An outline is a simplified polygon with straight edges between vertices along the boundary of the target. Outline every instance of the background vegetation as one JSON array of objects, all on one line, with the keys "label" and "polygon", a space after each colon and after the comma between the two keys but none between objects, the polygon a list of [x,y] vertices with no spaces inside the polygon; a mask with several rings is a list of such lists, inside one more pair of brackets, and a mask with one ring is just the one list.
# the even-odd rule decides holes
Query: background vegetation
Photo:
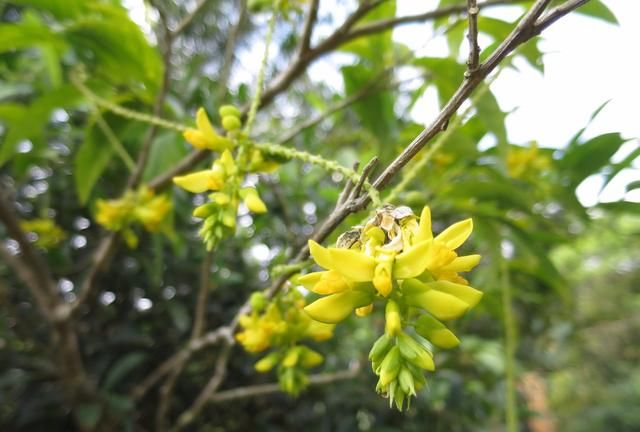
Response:
[{"label": "background vegetation", "polygon": [[[211,152],[191,150],[178,130],[149,122],[149,115],[189,126],[197,108],[204,107],[217,125],[217,107],[229,102],[246,110],[254,92],[268,21],[274,11],[271,2],[226,0],[187,2],[156,0],[145,3],[148,30],[137,26],[119,0],[16,0],[0,3],[0,234],[0,430],[161,430],[183,426],[195,430],[417,431],[520,430],[537,431],[640,430],[639,270],[639,204],[623,201],[583,208],[574,191],[588,177],[597,174],[609,182],[640,155],[638,146],[622,160],[612,158],[627,140],[615,132],[586,139],[580,131],[560,149],[539,148],[533,143],[509,143],[504,113],[481,76],[467,66],[468,5],[460,0],[441,0],[434,11],[398,20],[394,1],[344,2],[284,1],[278,14],[261,102],[253,133],[256,139],[315,154],[349,167],[377,156],[385,168],[425,128],[408,114],[425,90],[435,88],[443,108],[461,83],[478,80],[476,91],[440,133],[380,192],[383,201],[419,210],[427,203],[433,211],[435,232],[462,218],[473,217],[476,230],[464,250],[481,252],[484,259],[469,279],[486,294],[478,307],[453,325],[463,342],[457,350],[436,353],[437,370],[406,413],[395,412],[378,394],[365,356],[384,325],[381,312],[337,326],[335,338],[316,347],[327,359],[314,373],[322,382],[294,398],[262,386],[265,394],[237,397],[227,391],[275,382],[275,377],[254,372],[255,358],[225,339],[224,330],[251,293],[278,282],[277,265],[286,265],[333,210],[346,178],[343,174],[300,160],[284,161],[275,173],[252,177],[269,210],[265,215],[240,214],[238,232],[209,256],[197,235],[198,223],[190,213],[204,199],[170,186],[171,173],[212,163]],[[138,230],[139,245],[133,250],[95,222],[96,199],[117,198],[129,187],[141,184],[169,192],[174,205],[168,230],[153,234]],[[391,29],[406,22],[432,23],[448,44],[448,57],[422,57],[392,39]],[[490,17],[491,8],[501,6],[523,14],[533,1],[480,1],[479,32],[492,43],[482,45],[480,64],[492,55],[517,24]],[[616,19],[601,1],[553,1],[547,10],[575,11],[615,25]],[[493,80],[518,57],[541,71],[545,70],[536,36],[503,59],[487,80]],[[334,59],[340,82],[313,80],[307,72],[320,57]],[[212,381],[217,385],[188,424],[179,420]],[[366,216],[366,209],[346,218],[325,244]],[[41,218],[53,221],[62,231],[17,223]],[[196,315],[202,328],[193,331]]]}]

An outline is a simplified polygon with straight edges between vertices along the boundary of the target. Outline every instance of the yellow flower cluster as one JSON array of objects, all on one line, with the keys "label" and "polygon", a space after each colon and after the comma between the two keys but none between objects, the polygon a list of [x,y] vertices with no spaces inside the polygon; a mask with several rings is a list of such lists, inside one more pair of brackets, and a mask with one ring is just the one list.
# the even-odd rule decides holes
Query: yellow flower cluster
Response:
[{"label": "yellow flower cluster", "polygon": [[24,232],[35,234],[33,241],[35,245],[44,249],[50,249],[55,247],[67,238],[67,234],[56,224],[54,220],[46,218],[38,218],[34,219],[21,221],[20,226]]},{"label": "yellow flower cluster", "polygon": [[509,149],[506,160],[507,172],[510,177],[518,179],[537,178],[541,172],[549,168],[551,164],[551,160],[549,156],[544,154],[540,154],[537,143],[533,141],[528,148]]},{"label": "yellow flower cluster", "polygon": [[333,334],[333,325],[318,322],[311,319],[303,310],[306,303],[301,294],[293,289],[285,294],[280,295],[268,304],[262,293],[256,293],[251,297],[252,313],[241,317],[239,323],[243,330],[236,335],[236,340],[243,346],[246,351],[254,353],[261,352],[270,348],[274,350],[255,363],[255,369],[260,372],[268,372],[277,366],[277,372],[280,385],[283,390],[291,394],[297,394],[307,385],[308,381],[306,370],[323,362],[323,356],[305,345],[300,345],[300,341],[307,339],[319,342],[331,338]]},{"label": "yellow flower cluster", "polygon": [[204,219],[200,234],[209,250],[225,237],[234,233],[236,228],[236,220],[239,203],[243,202],[249,210],[255,213],[265,213],[267,208],[254,187],[241,187],[245,176],[248,172],[270,172],[278,166],[273,161],[265,160],[259,151],[241,147],[235,159],[231,152],[237,145],[238,140],[246,138],[240,130],[241,124],[240,113],[235,107],[227,105],[220,108],[219,113],[222,120],[222,125],[227,131],[227,137],[216,133],[203,109],[199,109],[196,118],[197,129],[187,129],[184,134],[186,140],[199,149],[208,149],[222,152],[219,159],[215,160],[210,169],[204,170],[172,178],[175,184],[192,193],[214,192],[209,194],[209,202],[196,208],[192,214],[196,217]]},{"label": "yellow flower cluster", "polygon": [[138,191],[127,191],[121,198],[110,200],[97,199],[96,221],[106,229],[122,233],[129,247],[136,248],[139,239],[131,227],[133,223],[140,223],[148,232],[156,232],[161,229],[166,216],[173,206],[170,200],[166,195],[155,195],[153,191],[145,187],[141,187]]},{"label": "yellow flower cluster", "polygon": [[[312,318],[325,323],[336,323],[343,320],[355,310],[357,315],[365,315],[371,312],[375,298],[381,298],[386,302],[385,311],[386,323],[385,334],[375,344],[370,356],[375,372],[380,376],[377,391],[385,394],[402,410],[404,400],[425,383],[420,369],[433,370],[432,344],[444,348],[452,348],[459,343],[457,337],[439,321],[457,319],[480,301],[483,293],[471,287],[459,273],[469,271],[479,263],[480,255],[458,256],[455,250],[462,245],[472,232],[473,226],[471,219],[458,222],[434,237],[432,232],[430,209],[425,206],[419,219],[408,207],[384,206],[362,227],[357,227],[338,238],[338,247],[325,248],[314,242],[309,242],[310,253],[317,264],[327,270],[306,275],[298,279],[307,289],[324,296],[304,308]],[[405,331],[405,327],[413,327],[411,334]]]}]

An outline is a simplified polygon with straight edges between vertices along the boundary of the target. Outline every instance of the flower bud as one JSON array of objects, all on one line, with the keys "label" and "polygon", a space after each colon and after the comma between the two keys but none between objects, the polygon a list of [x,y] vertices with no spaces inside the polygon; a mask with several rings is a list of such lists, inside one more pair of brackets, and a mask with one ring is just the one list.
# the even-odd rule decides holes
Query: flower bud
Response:
[{"label": "flower bud", "polygon": [[225,130],[229,131],[233,131],[238,129],[241,127],[241,123],[238,117],[234,116],[224,116],[222,119],[222,125]]},{"label": "flower bud", "polygon": [[273,368],[277,364],[279,360],[279,354],[276,352],[272,352],[258,361],[254,366],[255,370],[262,373],[267,372]]},{"label": "flower bud", "polygon": [[221,117],[232,116],[237,117],[241,117],[241,113],[240,112],[235,106],[231,105],[223,105],[219,108],[218,112]]},{"label": "flower bud", "polygon": [[401,365],[401,357],[399,349],[397,346],[394,346],[386,355],[381,365],[380,372],[380,383],[382,387],[389,385],[397,376],[399,372]]},{"label": "flower bud", "polygon": [[285,367],[289,368],[295,366],[298,362],[300,358],[301,351],[301,347],[297,346],[289,349],[286,353],[281,364]]},{"label": "flower bud", "polygon": [[267,304],[267,301],[265,295],[261,292],[255,292],[251,295],[250,300],[250,305],[253,311],[258,312],[263,311]]},{"label": "flower bud", "polygon": [[300,358],[300,363],[302,367],[306,368],[310,368],[316,366],[320,364],[324,361],[324,357],[319,353],[307,347],[302,347],[302,350]]},{"label": "flower bud", "polygon": [[415,327],[416,332],[438,347],[446,349],[452,348],[459,345],[460,341],[445,325],[429,315],[422,315],[417,321]]},{"label": "flower bud", "polygon": [[370,350],[368,358],[373,361],[377,361],[382,360],[390,348],[392,343],[392,339],[387,334],[383,334],[374,344]]},{"label": "flower bud", "polygon": [[393,300],[388,300],[385,310],[385,334],[391,337],[396,335],[400,333],[402,329],[402,326],[400,310],[398,304]]},{"label": "flower bud", "polygon": [[365,292],[356,290],[345,291],[323,297],[308,305],[304,309],[312,318],[318,321],[326,323],[336,323],[345,319],[355,308],[364,306],[372,302],[371,295]]}]

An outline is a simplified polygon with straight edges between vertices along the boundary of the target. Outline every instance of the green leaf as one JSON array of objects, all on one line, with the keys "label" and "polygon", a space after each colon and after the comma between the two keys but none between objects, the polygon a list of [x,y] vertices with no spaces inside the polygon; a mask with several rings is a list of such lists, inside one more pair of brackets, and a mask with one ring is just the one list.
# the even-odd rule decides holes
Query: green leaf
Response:
[{"label": "green leaf", "polygon": [[87,403],[79,405],[75,409],[75,416],[80,424],[84,430],[94,430],[98,423],[102,415],[102,408],[100,404],[96,402],[92,403]]},{"label": "green leaf", "polygon": [[594,174],[610,163],[610,159],[627,140],[623,139],[619,133],[607,133],[593,138],[586,142],[577,146],[567,149],[561,160],[557,162],[563,173],[567,175],[572,185],[576,186],[589,175]]},{"label": "green leaf", "polygon": [[441,105],[447,102],[456,91],[464,77],[464,73],[466,69],[465,65],[460,64],[452,58],[428,57],[414,59],[413,63],[417,66],[424,68],[430,76],[430,80],[434,83],[438,91],[439,100]]},{"label": "green leaf", "polygon": [[499,144],[507,144],[507,134],[505,124],[506,114],[502,112],[495,97],[491,91],[486,91],[480,98],[476,99],[475,104],[477,112],[476,115],[489,131],[495,135]]},{"label": "green leaf", "polygon": [[119,358],[118,359],[109,370],[102,384],[102,388],[105,390],[110,390],[132,371],[145,361],[148,356],[148,354],[140,352],[131,352]]},{"label": "green leaf", "polygon": [[107,138],[97,126],[92,123],[87,128],[85,134],[85,139],[75,156],[74,161],[74,179],[79,200],[82,204],[86,204],[95,185],[114,154],[114,150],[112,146],[108,144]]},{"label": "green leaf", "polygon": [[612,24],[619,25],[619,23],[616,17],[606,5],[599,0],[591,0],[576,10],[576,13],[578,13],[589,16],[593,18],[599,19]]},{"label": "green leaf", "polygon": [[[392,92],[387,91],[383,92],[377,92],[362,99],[352,106],[363,126],[373,133],[381,143],[386,143],[396,132],[396,126],[397,122],[394,110],[394,97]],[[362,65],[342,67],[342,72],[347,96],[357,92],[364,86],[368,85],[370,81],[378,72],[373,71],[369,68]]]},{"label": "green leaf", "polygon": [[184,143],[185,142],[180,133],[173,131],[169,131],[161,134],[156,138],[152,144],[147,164],[143,176],[143,180],[148,181],[173,166],[178,161],[182,159],[188,152],[188,150]]}]

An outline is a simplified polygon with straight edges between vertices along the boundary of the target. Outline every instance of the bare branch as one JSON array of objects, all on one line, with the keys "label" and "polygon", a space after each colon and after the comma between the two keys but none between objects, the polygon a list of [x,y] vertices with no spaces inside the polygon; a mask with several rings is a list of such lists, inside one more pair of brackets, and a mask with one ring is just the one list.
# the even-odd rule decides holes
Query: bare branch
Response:
[{"label": "bare branch", "polygon": [[224,57],[220,74],[218,81],[218,97],[221,101],[226,94],[229,77],[234,63],[234,55],[242,24],[246,17],[247,9],[246,0],[240,0],[238,15],[237,19],[234,25],[231,29],[225,47]]},{"label": "bare branch", "polygon": [[226,375],[228,359],[231,352],[231,344],[225,344],[218,355],[215,368],[214,373],[206,385],[190,407],[179,416],[176,426],[174,430],[181,430],[193,421],[202,410],[207,402],[216,391],[222,383]]},{"label": "bare branch", "polygon": [[308,52],[310,48],[311,39],[313,31],[314,26],[317,20],[319,6],[320,0],[312,0],[311,4],[310,4],[308,13],[305,21],[298,55],[301,56]]},{"label": "bare branch", "polygon": [[[255,397],[282,391],[278,383],[265,384],[243,387],[233,389],[219,392],[212,395],[208,401],[210,403],[218,403],[247,398]],[[343,371],[317,374],[309,376],[309,385],[321,385],[339,381],[352,379],[359,375],[360,369],[359,363],[355,366]]]},{"label": "bare branch", "polygon": [[19,276],[30,290],[44,316],[48,318],[53,318],[52,313],[56,307],[60,303],[55,283],[48,265],[41,257],[20,226],[20,221],[13,209],[14,205],[10,201],[6,191],[0,190],[0,221],[5,225],[8,235],[18,242],[20,249],[20,256],[13,256],[3,245],[0,249],[5,259],[16,271]]},{"label": "bare branch", "polygon": [[535,31],[538,34],[545,29],[562,17],[574,10],[585,4],[591,0],[569,0],[553,9],[547,14],[543,17],[537,20],[535,24]]},{"label": "bare branch", "polygon": [[[400,25],[411,24],[434,20],[435,19],[466,12],[467,8],[467,4],[460,4],[443,7],[435,10],[420,14],[397,17],[373,22],[356,28],[347,35],[345,42],[361,37],[390,30]],[[487,0],[476,4],[479,10],[489,7],[522,3],[526,0]]]},{"label": "bare branch", "polygon": [[194,19],[200,12],[205,5],[208,0],[198,0],[193,10],[184,17],[179,23],[176,28],[170,31],[170,35],[171,39],[174,39],[187,29],[190,26]]},{"label": "bare branch", "polygon": [[476,70],[478,66],[480,49],[478,45],[478,22],[477,22],[479,10],[477,4],[477,0],[467,0],[468,22],[468,33],[467,35],[469,43],[469,56],[467,62],[467,76],[472,75]]}]

